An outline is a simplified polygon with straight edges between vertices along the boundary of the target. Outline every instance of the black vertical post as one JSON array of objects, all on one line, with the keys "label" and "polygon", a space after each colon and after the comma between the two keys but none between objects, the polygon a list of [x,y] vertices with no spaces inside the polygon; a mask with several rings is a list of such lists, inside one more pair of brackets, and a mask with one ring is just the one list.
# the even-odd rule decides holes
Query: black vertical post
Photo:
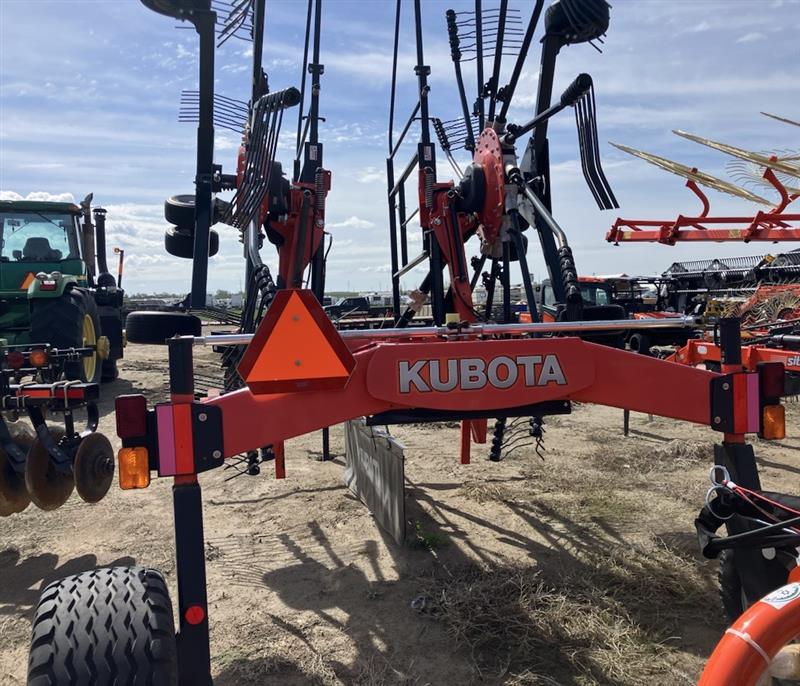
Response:
[{"label": "black vertical post", "polygon": [[[528,144],[529,152],[534,165],[533,169],[525,170],[531,177],[541,177],[544,181],[542,189],[534,189],[548,210],[552,210],[549,153],[549,145],[547,134],[548,124],[546,120],[536,128]],[[549,108],[551,100],[556,59],[562,43],[561,37],[545,36],[543,43],[537,97],[536,116]],[[566,296],[555,239],[552,231],[541,218],[537,216],[536,227],[539,234],[543,255],[553,289],[555,299],[559,302],[565,302]]]},{"label": "black vertical post", "polygon": [[[319,110],[320,78],[324,71],[324,66],[320,62],[321,20],[321,10],[322,0],[316,0],[314,8],[314,36],[312,52],[312,61],[308,66],[308,71],[311,75],[311,92],[309,112],[309,137],[304,146],[304,159],[301,180],[307,183],[311,183],[315,181],[318,169],[323,166],[323,146],[319,141]],[[325,243],[323,234],[323,239],[311,261],[311,281],[312,289],[320,303],[323,301],[325,285]],[[316,231],[317,227],[311,228]]]},{"label": "black vertical post", "polygon": [[[205,557],[201,489],[195,479],[194,483],[176,483],[173,487],[173,495],[179,623],[177,642],[179,681],[180,686],[210,686],[212,682],[210,671],[210,654],[207,603]],[[201,619],[198,610],[202,610],[203,614]]]},{"label": "black vertical post", "polygon": [[440,247],[436,237],[432,230],[428,235],[429,244],[431,285],[431,305],[434,324],[439,326],[443,325],[445,320],[444,303],[443,268],[443,264]]},{"label": "black vertical post", "polygon": [[486,287],[486,298],[485,319],[487,322],[491,320],[493,305],[495,288],[499,273],[499,261],[492,257],[491,262],[490,274],[488,283]]},{"label": "black vertical post", "polygon": [[392,293],[393,315],[396,321],[400,316],[400,278],[397,273],[399,269],[398,260],[397,237],[397,208],[395,196],[392,192],[394,185],[394,165],[391,155],[386,161],[389,214],[390,252],[392,287]]},{"label": "black vertical post", "polygon": [[721,360],[722,366],[736,367],[740,368],[742,363],[741,346],[741,338],[740,323],[738,318],[728,318],[719,319],[719,333]]},{"label": "black vertical post", "polygon": [[202,308],[206,306],[206,298],[209,254],[209,238],[212,216],[214,133],[213,119],[214,115],[214,76],[215,28],[216,14],[212,11],[195,11],[192,20],[199,37],[199,120],[197,134],[197,167],[195,181],[195,230],[193,251],[191,307]]},{"label": "black vertical post", "polygon": [[327,461],[331,460],[330,450],[329,433],[329,427],[322,428],[322,457],[323,461]]},{"label": "black vertical post", "polygon": [[[418,163],[425,188],[422,201],[430,208],[432,204],[432,188],[436,181],[436,170],[435,149],[430,136],[429,106],[428,99],[429,89],[427,78],[430,73],[430,67],[424,64],[421,6],[421,0],[414,0],[415,43],[417,63],[415,68],[418,84],[420,124],[420,141],[418,145]],[[421,223],[422,229],[426,234],[430,258],[431,292],[431,305],[435,324],[440,325],[444,323],[445,315],[444,311],[443,264],[440,248],[432,228]]]},{"label": "black vertical post", "polygon": [[525,250],[525,243],[521,232],[518,211],[511,212],[511,218],[513,226],[510,232],[516,251],[519,264],[522,274],[523,284],[529,312],[531,319],[534,323],[539,321],[538,313]]},{"label": "black vertical post", "polygon": [[309,48],[312,14],[312,8],[313,0],[308,0],[307,7],[306,30],[305,35],[303,59],[301,68],[300,105],[298,109],[298,118],[296,136],[296,158],[294,162],[293,179],[296,183],[300,178],[301,164],[300,160],[303,129],[303,121],[305,113],[305,89],[307,74],[308,54]]},{"label": "black vertical post", "polygon": [[[397,68],[401,11],[401,0],[396,0],[393,52],[393,60],[390,99],[390,106],[388,130],[388,155],[386,160],[387,178],[387,190],[389,210],[389,223],[391,262],[392,296],[393,315],[396,323],[400,320],[400,277],[396,275],[399,269],[397,247],[397,206],[395,197],[392,191],[394,187],[393,133],[396,91]],[[406,211],[401,207],[401,217]]]},{"label": "black vertical post", "polygon": [[401,184],[398,190],[398,214],[400,246],[400,255],[401,265],[405,266],[408,262],[407,229],[407,219],[405,195],[405,184]]},{"label": "black vertical post", "polygon": [[490,122],[494,122],[499,86],[499,81],[504,43],[504,35],[508,1],[506,0],[500,0],[499,12],[496,33],[495,51],[493,58],[493,66],[492,75],[490,81],[490,98],[489,111],[487,117]]},{"label": "black vertical post", "polygon": [[502,258],[503,263],[501,276],[503,289],[503,319],[504,323],[511,323],[511,299],[510,276],[510,241],[503,241],[502,244],[503,253]]},{"label": "black vertical post", "polygon": [[477,90],[477,99],[475,105],[475,109],[478,117],[479,135],[483,130],[485,123],[483,93],[484,83],[483,43],[482,28],[482,4],[481,0],[475,0],[475,22],[476,58]]},{"label": "black vertical post", "polygon": [[[198,483],[196,473],[174,477],[173,498],[179,627],[177,634],[177,654],[180,686],[211,686],[209,632],[201,487]],[[191,403],[194,397],[192,339],[169,339],[169,374],[171,402],[175,405]]]}]

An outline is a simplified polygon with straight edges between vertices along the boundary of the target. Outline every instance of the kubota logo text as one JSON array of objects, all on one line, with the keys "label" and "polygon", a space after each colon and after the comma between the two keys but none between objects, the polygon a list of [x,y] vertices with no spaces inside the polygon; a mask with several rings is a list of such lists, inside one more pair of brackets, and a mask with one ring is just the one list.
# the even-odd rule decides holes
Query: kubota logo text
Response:
[{"label": "kubota logo text", "polygon": [[506,389],[515,385],[519,379],[523,380],[525,386],[531,387],[551,384],[566,385],[567,382],[556,355],[547,355],[499,356],[487,361],[480,358],[469,358],[442,360],[399,361],[399,384],[401,393],[420,392],[447,392],[455,390],[479,390],[489,385],[498,389]]}]

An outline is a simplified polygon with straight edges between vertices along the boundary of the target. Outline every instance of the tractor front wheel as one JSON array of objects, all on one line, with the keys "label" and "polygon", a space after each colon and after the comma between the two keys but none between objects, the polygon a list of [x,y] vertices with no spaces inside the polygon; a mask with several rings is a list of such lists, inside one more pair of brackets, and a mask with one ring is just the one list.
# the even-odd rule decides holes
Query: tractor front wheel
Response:
[{"label": "tractor front wheel", "polygon": [[97,343],[100,336],[100,326],[97,306],[92,296],[87,292],[74,288],[65,292],[60,298],[38,298],[31,301],[31,340],[33,344],[48,343],[55,348],[62,349],[90,347],[94,349],[91,355],[65,362],[63,368],[64,376],[70,380],[77,380],[88,383],[99,383],[103,364],[97,353]]},{"label": "tractor front wheel", "polygon": [[47,586],[41,596],[34,618],[28,672],[28,686],[84,685],[99,684],[110,686],[175,686],[177,682],[177,654],[172,607],[165,581],[158,570],[134,567],[101,568],[60,579]]}]

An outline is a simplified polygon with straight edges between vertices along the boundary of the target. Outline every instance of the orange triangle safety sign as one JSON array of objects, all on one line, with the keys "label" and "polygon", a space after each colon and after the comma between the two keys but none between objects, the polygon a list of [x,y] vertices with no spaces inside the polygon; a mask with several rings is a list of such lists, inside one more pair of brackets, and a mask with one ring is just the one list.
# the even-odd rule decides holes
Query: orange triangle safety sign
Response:
[{"label": "orange triangle safety sign", "polygon": [[253,394],[263,394],[338,388],[344,387],[355,364],[355,360],[311,290],[285,289],[277,293],[238,366],[239,373]]},{"label": "orange triangle safety sign", "polygon": [[31,283],[35,280],[35,276],[34,272],[28,272],[24,278],[20,285],[20,290],[27,290]]}]

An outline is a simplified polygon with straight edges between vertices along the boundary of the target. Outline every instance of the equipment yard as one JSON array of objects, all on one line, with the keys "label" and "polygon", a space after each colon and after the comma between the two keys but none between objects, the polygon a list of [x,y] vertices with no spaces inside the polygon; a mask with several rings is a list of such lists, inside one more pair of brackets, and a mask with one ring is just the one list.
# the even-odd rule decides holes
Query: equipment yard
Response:
[{"label": "equipment yard", "polygon": [[[407,545],[397,546],[375,523],[367,509],[343,486],[343,431],[331,428],[332,462],[320,462],[320,432],[287,442],[287,479],[275,480],[269,461],[256,478],[219,469],[205,475],[205,542],[211,627],[212,671],[216,684],[443,684],[496,683],[553,684],[693,684],[725,626],[717,586],[717,563],[700,557],[692,523],[706,490],[714,436],[709,428],[634,413],[629,438],[623,437],[621,410],[575,403],[572,415],[548,418],[544,462],[527,446],[495,464],[480,450],[470,465],[460,465],[458,423],[391,427],[406,447],[406,518],[410,523]],[[149,489],[125,493],[114,487],[102,502],[89,506],[73,494],[65,506],[50,513],[33,508],[0,520],[0,685],[25,684],[31,621],[41,589],[54,579],[102,565],[141,565],[161,568],[175,598],[170,480],[157,478]],[[168,399],[163,347],[129,345],[121,375],[102,397],[100,429],[114,442],[113,396],[143,392],[151,403]],[[800,488],[800,472],[794,464],[800,441],[792,437],[782,442],[758,442],[757,452],[764,485],[794,493]],[[197,374],[218,374],[218,360],[210,349],[196,350]],[[787,404],[787,425],[797,426],[799,406]]]}]

